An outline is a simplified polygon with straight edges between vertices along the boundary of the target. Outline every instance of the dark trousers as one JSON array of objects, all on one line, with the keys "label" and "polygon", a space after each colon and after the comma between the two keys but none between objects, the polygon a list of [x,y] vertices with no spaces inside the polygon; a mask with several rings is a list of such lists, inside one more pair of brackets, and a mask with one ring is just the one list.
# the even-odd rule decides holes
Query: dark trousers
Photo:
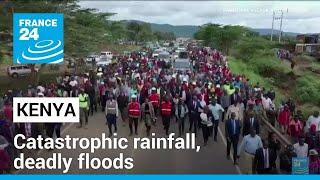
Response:
[{"label": "dark trousers", "polygon": [[62,123],[46,123],[45,126],[46,133],[49,138],[53,138],[54,133],[55,133],[57,138],[60,138],[61,136],[61,129]]},{"label": "dark trousers", "polygon": [[272,168],[268,168],[266,169],[257,169],[257,174],[272,174]]},{"label": "dark trousers", "polygon": [[105,111],[106,101],[106,95],[102,95],[100,100],[101,102],[100,101],[101,105],[102,111]]},{"label": "dark trousers", "polygon": [[162,116],[163,123],[166,134],[167,135],[169,135],[170,119],[172,118],[169,116]]},{"label": "dark trousers", "polygon": [[154,107],[155,118],[156,117],[158,117],[160,113],[159,112],[159,107]]},{"label": "dark trousers", "polygon": [[117,132],[117,128],[116,119],[117,118],[115,114],[108,114],[106,117],[108,127],[109,131],[109,134],[111,137],[112,133],[112,124],[114,127],[115,132]]},{"label": "dark trousers", "polygon": [[61,136],[61,129],[62,123],[55,123],[55,127],[54,128],[56,135],[57,138],[60,138]]},{"label": "dark trousers", "polygon": [[237,149],[238,145],[239,137],[238,135],[232,135],[231,137],[227,139],[227,156],[230,156],[231,145],[232,143],[233,150],[233,154],[234,162],[236,162],[237,158]]},{"label": "dark trousers", "polygon": [[215,141],[217,140],[217,136],[219,124],[219,120],[215,120],[213,126],[213,137]]},{"label": "dark trousers", "polygon": [[46,135],[51,138],[53,138],[54,131],[55,123],[46,123],[45,125]]},{"label": "dark trousers", "polygon": [[179,132],[179,136],[180,136],[184,133],[185,125],[185,117],[182,118],[176,117],[178,124]]},{"label": "dark trousers", "polygon": [[[189,122],[190,122],[189,131],[191,131],[196,134],[197,134],[198,118],[199,120],[198,115],[199,117],[198,113],[190,113]],[[192,130],[193,127],[193,132]]]},{"label": "dark trousers", "polygon": [[205,124],[201,124],[203,136],[204,142],[204,144],[207,144],[208,138],[210,134],[209,131],[209,127]]},{"label": "dark trousers", "polygon": [[150,136],[151,125],[146,124],[145,123],[147,136]]},{"label": "dark trousers", "polygon": [[90,106],[89,113],[90,111],[92,116],[93,114],[94,109],[96,113],[97,111],[97,103],[95,98],[93,97],[91,98],[90,99]]},{"label": "dark trousers", "polygon": [[129,122],[130,134],[134,133],[133,132],[133,128],[132,126],[134,123],[135,132],[137,135],[138,122],[138,118],[129,117],[131,118],[129,118]]}]

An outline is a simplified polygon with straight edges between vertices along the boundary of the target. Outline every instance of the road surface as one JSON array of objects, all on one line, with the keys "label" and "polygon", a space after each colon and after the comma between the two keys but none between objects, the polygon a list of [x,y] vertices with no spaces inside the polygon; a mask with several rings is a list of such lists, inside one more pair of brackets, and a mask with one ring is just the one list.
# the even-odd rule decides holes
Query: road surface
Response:
[{"label": "road surface", "polygon": [[[201,145],[201,149],[198,153],[194,150],[136,150],[129,146],[129,148],[124,150],[106,150],[98,149],[94,154],[95,157],[102,159],[106,157],[118,157],[120,152],[124,153],[124,157],[132,157],[134,160],[134,167],[130,170],[118,170],[110,169],[106,170],[102,168],[97,170],[89,169],[85,169],[79,170],[77,162],[77,158],[81,152],[90,152],[79,149],[75,150],[69,150],[65,149],[59,150],[43,150],[35,151],[32,156],[35,158],[40,157],[47,158],[52,157],[52,153],[62,153],[62,157],[69,157],[74,159],[68,173],[75,174],[116,174],[120,173],[131,174],[175,174],[179,173],[190,174],[237,174],[241,173],[241,168],[233,165],[232,159],[227,160],[226,155],[226,145],[225,140],[222,136],[225,127],[220,122],[220,131],[218,135],[218,142],[214,142],[211,136],[207,146],[203,146],[203,140],[201,130],[197,137],[196,141],[197,145]],[[100,137],[102,132],[108,134],[104,113],[99,112],[89,117],[89,122],[88,129],[81,128],[81,129],[76,128],[76,124],[71,124],[65,125],[62,136],[69,135],[72,137]],[[118,123],[118,137],[128,137],[129,141],[134,137],[145,137],[146,133],[144,123],[140,123],[138,128],[139,134],[131,137],[129,135],[129,127],[126,122],[125,126],[122,122]],[[31,173],[32,174],[62,174],[63,170],[59,169],[55,170],[36,170],[38,169],[28,170],[16,170],[17,174]],[[158,120],[156,126],[152,126],[151,131],[157,134],[157,136],[164,136],[165,133],[160,120]],[[172,121],[170,126],[171,132],[178,134],[178,128],[176,123]],[[187,119],[186,122],[186,130],[188,130],[189,123]]]}]

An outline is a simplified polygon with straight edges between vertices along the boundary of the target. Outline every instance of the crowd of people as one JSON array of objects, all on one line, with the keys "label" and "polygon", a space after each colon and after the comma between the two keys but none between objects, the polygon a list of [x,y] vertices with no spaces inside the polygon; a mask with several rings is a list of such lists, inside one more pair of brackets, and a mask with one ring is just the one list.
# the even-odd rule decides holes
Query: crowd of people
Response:
[{"label": "crowd of people", "polygon": [[[172,121],[176,121],[178,128],[178,136],[182,136],[187,132],[192,132],[203,137],[203,146],[218,141],[218,131],[224,126],[225,137],[227,141],[226,158],[232,158],[234,164],[238,164],[238,159],[242,158],[245,163],[241,166],[245,173],[257,173],[261,174],[276,173],[276,169],[281,169],[283,173],[291,173],[292,157],[305,157],[310,159],[309,163],[310,173],[320,174],[320,161],[318,153],[320,149],[320,119],[319,112],[316,112],[304,121],[302,113],[296,106],[292,99],[283,102],[277,109],[274,101],[277,93],[272,89],[266,90],[257,82],[253,85],[246,76],[233,74],[228,66],[227,58],[220,52],[211,48],[187,47],[192,67],[189,71],[177,72],[167,64],[165,60],[152,58],[151,53],[144,56],[133,51],[130,56],[122,56],[114,63],[105,67],[100,67],[101,74],[97,75],[92,71],[86,74],[76,75],[66,75],[58,77],[56,82],[28,87],[27,91],[17,90],[11,90],[6,93],[2,100],[4,104],[0,113],[0,172],[9,170],[16,152],[12,145],[14,135],[18,133],[24,134],[28,137],[35,137],[42,135],[52,138],[61,136],[61,123],[47,123],[43,124],[35,123],[12,123],[12,97],[79,97],[80,113],[80,122],[77,128],[88,128],[89,116],[101,110],[105,115],[109,136],[116,132],[120,123],[129,125],[128,132],[130,136],[141,134],[149,137],[153,127],[159,121],[163,124],[164,134],[168,135],[172,130]],[[268,122],[279,129],[284,136],[290,136],[293,145],[282,147],[275,132],[267,132],[263,122]],[[145,126],[145,132],[138,132],[138,125],[142,121]],[[233,155],[230,157],[231,149],[233,149]],[[277,160],[281,162],[277,168]],[[209,141],[211,136],[213,140]]]}]

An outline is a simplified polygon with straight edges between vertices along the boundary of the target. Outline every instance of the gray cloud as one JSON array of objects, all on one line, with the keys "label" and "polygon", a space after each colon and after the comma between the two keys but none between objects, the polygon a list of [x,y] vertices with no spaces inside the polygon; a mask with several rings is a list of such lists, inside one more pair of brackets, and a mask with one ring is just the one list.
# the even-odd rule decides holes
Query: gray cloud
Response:
[{"label": "gray cloud", "polygon": [[241,25],[257,28],[271,28],[272,13],[275,9],[277,17],[281,15],[279,10],[284,10],[284,18],[283,25],[284,31],[300,32],[303,33],[318,32],[320,28],[320,11],[319,13],[320,3],[315,1],[311,2],[283,1],[223,1],[186,1],[80,1],[79,3],[82,7],[91,8],[95,8],[103,12],[112,12],[117,13],[112,19],[117,20],[132,19],[155,23],[179,25],[200,25],[210,22],[215,23]]}]

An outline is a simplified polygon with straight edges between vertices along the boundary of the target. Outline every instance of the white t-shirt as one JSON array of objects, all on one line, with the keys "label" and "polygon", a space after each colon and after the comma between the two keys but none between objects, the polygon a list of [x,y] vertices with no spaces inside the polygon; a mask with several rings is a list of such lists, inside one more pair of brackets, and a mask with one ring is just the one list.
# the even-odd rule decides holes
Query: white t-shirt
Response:
[{"label": "white t-shirt", "polygon": [[293,145],[294,149],[294,151],[297,155],[297,157],[307,157],[308,155],[308,144],[304,143],[304,145],[302,146],[299,145],[299,143],[297,143]]},{"label": "white t-shirt", "polygon": [[269,110],[271,108],[272,104],[272,102],[270,98],[268,96],[267,98],[263,97],[262,98],[262,104],[265,110]]},{"label": "white t-shirt", "polygon": [[317,118],[312,115],[308,118],[308,119],[306,123],[307,128],[309,129],[313,123],[314,124],[315,124],[317,128],[316,127],[316,131],[320,131],[320,116],[317,117]]},{"label": "white t-shirt", "polygon": [[70,81],[69,85],[73,87],[77,85],[78,84],[76,80],[72,80],[74,81]]},{"label": "white t-shirt", "polygon": [[37,89],[42,93],[46,92],[45,91],[45,88],[42,86],[38,86]]},{"label": "white t-shirt", "polygon": [[202,113],[200,114],[201,122],[201,123],[208,126],[209,127],[213,125],[212,123],[208,118],[208,117],[206,113]]}]

